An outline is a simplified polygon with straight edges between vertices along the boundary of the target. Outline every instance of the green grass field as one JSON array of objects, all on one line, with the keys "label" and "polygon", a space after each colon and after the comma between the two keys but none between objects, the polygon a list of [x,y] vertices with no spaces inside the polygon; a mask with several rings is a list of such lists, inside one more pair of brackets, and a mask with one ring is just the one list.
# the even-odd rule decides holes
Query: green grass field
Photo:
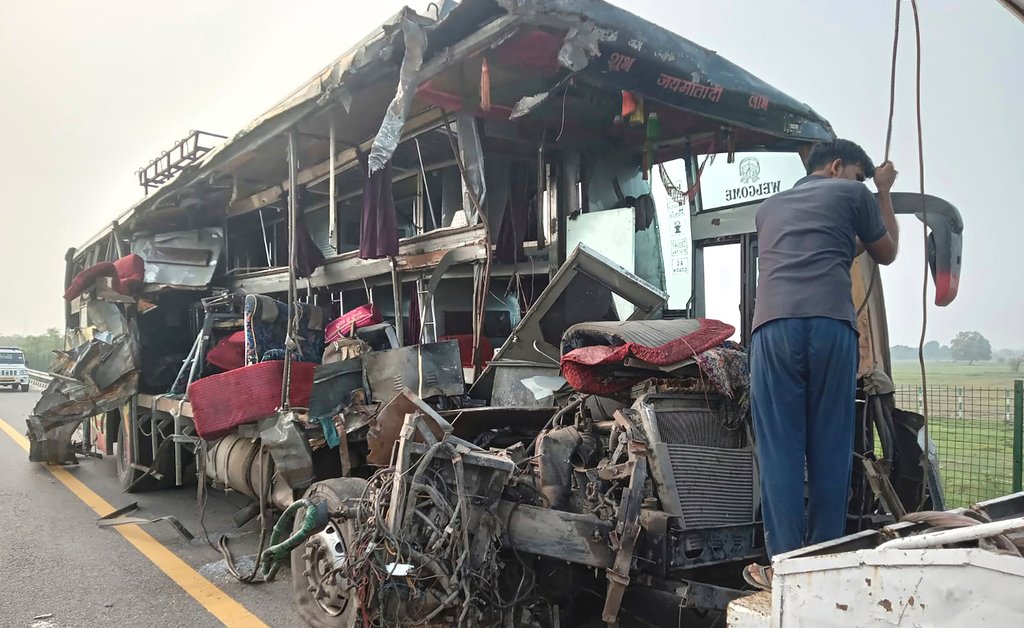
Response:
[{"label": "green grass field", "polygon": [[1006,494],[1012,492],[1012,455],[1013,427],[1012,422],[977,419],[955,419],[932,417],[929,423],[929,436],[939,446],[940,470],[942,475],[947,507],[967,506],[976,502]]},{"label": "green grass field", "polygon": [[[972,365],[959,362],[925,362],[928,386],[937,385],[972,387],[1007,387],[1012,388],[1014,379],[1024,379],[1024,372],[1014,373],[1009,365],[995,362],[977,362]],[[894,382],[898,385],[919,385],[921,381],[920,369],[917,360],[910,361],[893,361],[892,366]]]},{"label": "green grass field", "polygon": [[[925,362],[929,392],[930,436],[938,447],[947,507],[959,507],[1012,492],[1013,456],[1013,435],[1012,404],[1014,379],[1024,379],[1024,373],[1014,373],[1009,365],[995,362],[981,362],[973,364],[950,362]],[[897,388],[897,405],[906,410],[919,411],[917,389],[921,381],[918,362],[914,361],[895,361],[893,365],[893,378]]]}]

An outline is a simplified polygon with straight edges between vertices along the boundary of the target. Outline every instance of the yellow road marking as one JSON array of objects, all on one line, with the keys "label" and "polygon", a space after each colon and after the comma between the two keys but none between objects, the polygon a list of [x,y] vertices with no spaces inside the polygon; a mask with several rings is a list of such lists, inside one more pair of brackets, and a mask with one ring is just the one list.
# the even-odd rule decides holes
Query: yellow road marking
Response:
[{"label": "yellow road marking", "polygon": [[[215,617],[227,626],[259,627],[267,625],[239,603],[197,572],[189,565],[137,525],[129,524],[113,528],[180,587]],[[116,509],[64,468],[47,466],[52,475],[63,484],[77,497],[101,517]],[[0,417],[0,429],[27,452],[29,448],[29,440]]]}]

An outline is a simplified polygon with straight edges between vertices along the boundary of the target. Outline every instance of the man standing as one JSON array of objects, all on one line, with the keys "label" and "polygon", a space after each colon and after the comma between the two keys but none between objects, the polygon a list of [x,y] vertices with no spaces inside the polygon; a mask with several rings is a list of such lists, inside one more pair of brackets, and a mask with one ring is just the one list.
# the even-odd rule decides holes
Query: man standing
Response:
[{"label": "man standing", "polygon": [[[761,482],[761,501],[768,557],[844,535],[853,452],[858,344],[855,311],[851,294],[851,267],[854,257],[866,249],[875,261],[886,266],[897,257],[898,229],[889,193],[897,173],[889,161],[876,169],[863,149],[855,143],[842,139],[816,145],[808,156],[807,175],[792,188],[764,201],[755,216],[759,250],[757,290],[750,351],[751,401]],[[751,564],[744,573],[751,585],[770,588],[771,569]],[[862,182],[873,176],[878,190],[878,201]],[[808,498],[805,512],[805,466]]]}]

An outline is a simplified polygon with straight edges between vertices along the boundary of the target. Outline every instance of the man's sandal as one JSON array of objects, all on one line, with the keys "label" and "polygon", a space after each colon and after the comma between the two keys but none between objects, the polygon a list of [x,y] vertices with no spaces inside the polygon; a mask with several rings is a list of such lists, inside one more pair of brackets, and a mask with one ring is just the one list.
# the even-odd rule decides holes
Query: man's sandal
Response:
[{"label": "man's sandal", "polygon": [[743,573],[743,578],[747,584],[759,590],[766,591],[771,591],[772,587],[773,571],[772,566],[764,566],[754,563],[744,568]]}]

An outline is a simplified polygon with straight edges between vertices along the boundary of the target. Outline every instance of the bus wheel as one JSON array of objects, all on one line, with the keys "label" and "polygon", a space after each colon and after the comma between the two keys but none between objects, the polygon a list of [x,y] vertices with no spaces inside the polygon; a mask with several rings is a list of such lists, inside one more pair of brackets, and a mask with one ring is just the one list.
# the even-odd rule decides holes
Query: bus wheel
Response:
[{"label": "bus wheel", "polygon": [[[291,556],[292,579],[299,613],[310,627],[319,628],[357,625],[359,605],[355,589],[349,582],[329,573],[346,560],[347,546],[355,534],[354,527],[350,521],[340,522],[331,521],[324,530],[311,536],[305,544],[292,551]],[[325,499],[330,512],[342,508],[346,499],[357,499],[362,496],[367,481],[357,478],[335,478],[314,483],[306,492],[306,499]],[[301,517],[296,516],[294,530],[301,526]]]}]

